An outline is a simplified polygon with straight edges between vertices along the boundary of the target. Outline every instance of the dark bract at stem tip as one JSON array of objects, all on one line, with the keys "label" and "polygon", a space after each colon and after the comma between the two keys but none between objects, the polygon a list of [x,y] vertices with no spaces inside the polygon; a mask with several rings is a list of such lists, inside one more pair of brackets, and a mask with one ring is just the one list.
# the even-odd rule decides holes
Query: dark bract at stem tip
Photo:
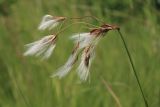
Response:
[{"label": "dark bract at stem tip", "polygon": [[101,28],[107,29],[110,30],[120,29],[119,26],[115,25],[108,24],[104,24],[100,26],[102,27]]}]

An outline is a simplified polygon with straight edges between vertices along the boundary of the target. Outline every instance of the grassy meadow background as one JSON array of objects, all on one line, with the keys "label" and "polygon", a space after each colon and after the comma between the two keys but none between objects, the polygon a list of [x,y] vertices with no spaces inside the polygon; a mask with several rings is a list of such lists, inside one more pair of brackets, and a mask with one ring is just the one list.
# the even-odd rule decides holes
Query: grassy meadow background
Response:
[{"label": "grassy meadow background", "polygon": [[[0,0],[0,107],[121,107],[145,107],[139,88],[131,67],[125,50],[121,40],[117,32],[113,31],[108,32],[106,36],[101,41],[97,47],[96,52],[96,57],[91,67],[91,71],[90,82],[81,83],[76,73],[77,64],[69,74],[64,79],[50,78],[50,75],[55,72],[57,68],[64,64],[72,50],[73,43],[67,38],[78,31],[82,25],[76,25],[71,27],[61,34],[60,38],[58,39],[57,46],[51,57],[47,60],[42,61],[40,58],[32,57],[24,57],[23,53],[25,50],[24,45],[39,39],[44,36],[53,32],[51,31],[38,31],[37,28],[44,14],[50,14],[60,16],[74,17],[90,15],[94,15],[107,23],[119,25],[126,41],[131,54],[146,98],[149,104],[149,107],[160,107],[160,8],[160,4],[155,2],[159,0]],[[119,106],[103,81],[102,78],[109,84],[111,89],[117,97],[120,103]],[[86,21],[96,25],[100,25],[95,21],[91,19]],[[84,27],[80,32],[87,31]]]}]

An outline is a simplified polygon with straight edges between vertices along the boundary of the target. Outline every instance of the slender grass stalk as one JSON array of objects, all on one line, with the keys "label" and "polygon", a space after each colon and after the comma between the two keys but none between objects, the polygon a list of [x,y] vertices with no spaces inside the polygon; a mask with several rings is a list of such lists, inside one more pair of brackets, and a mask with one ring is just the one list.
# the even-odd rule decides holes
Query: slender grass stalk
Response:
[{"label": "slender grass stalk", "polygon": [[101,76],[102,83],[104,84],[106,88],[109,92],[115,101],[118,107],[122,107],[122,106],[119,99],[115,93],[112,88],[109,84],[110,83],[106,83],[108,82]]},{"label": "slender grass stalk", "polygon": [[14,81],[16,85],[17,91],[21,96],[26,106],[27,107],[32,107],[28,100],[26,98],[21,88],[19,87],[18,82],[13,73],[11,73],[11,75],[13,79],[13,81]]},{"label": "slender grass stalk", "polygon": [[142,89],[141,84],[138,77],[135,67],[133,63],[133,61],[131,57],[131,55],[129,51],[126,43],[122,34],[119,29],[117,30],[119,34],[124,46],[128,56],[130,62],[135,76],[139,87],[140,89],[140,91],[141,93],[146,107],[148,107],[148,103],[145,97]]}]

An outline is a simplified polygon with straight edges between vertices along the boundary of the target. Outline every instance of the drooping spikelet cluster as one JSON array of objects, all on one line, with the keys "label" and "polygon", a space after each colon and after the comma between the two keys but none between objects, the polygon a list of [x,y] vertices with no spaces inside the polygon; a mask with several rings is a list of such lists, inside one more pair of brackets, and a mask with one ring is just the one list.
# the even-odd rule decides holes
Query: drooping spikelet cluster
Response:
[{"label": "drooping spikelet cluster", "polygon": [[[52,34],[47,36],[46,36],[37,41],[36,41],[32,43],[30,43],[26,45],[27,49],[27,50],[24,54],[24,56],[33,55],[38,56],[42,56],[42,59],[46,59],[49,58],[55,47],[56,46],[57,36],[56,34]],[[55,27],[61,22],[65,20],[65,17],[54,17],[50,15],[45,15],[42,19],[42,20],[38,28],[39,30],[43,30],[48,29],[50,30]]]},{"label": "drooping spikelet cluster", "polygon": [[[99,28],[93,28],[91,31],[83,33],[79,33],[72,36],[71,37],[71,38],[74,42],[75,45],[73,50],[70,56],[65,64],[57,70],[57,73],[53,74],[52,77],[59,76],[57,77],[61,78],[68,74],[71,69],[78,59],[78,55],[81,54],[80,64],[79,65],[77,69],[77,73],[80,78],[82,81],[86,81],[88,76],[89,76],[89,71],[93,58],[94,60],[95,53],[95,49],[97,44],[104,35],[104,34],[110,30],[120,29],[119,28],[119,27],[114,25],[104,24],[103,25],[98,27]],[[26,52],[24,54],[25,56],[29,55],[42,56],[43,59],[49,58],[54,49],[56,45],[57,38],[59,34],[60,33],[54,33],[54,34],[46,36],[39,40],[32,43],[26,45],[27,49],[28,48]],[[65,17],[54,17],[50,15],[45,15],[42,19],[42,20],[38,28],[39,30],[43,30],[48,29],[50,30],[55,27],[60,23],[68,19]]]}]

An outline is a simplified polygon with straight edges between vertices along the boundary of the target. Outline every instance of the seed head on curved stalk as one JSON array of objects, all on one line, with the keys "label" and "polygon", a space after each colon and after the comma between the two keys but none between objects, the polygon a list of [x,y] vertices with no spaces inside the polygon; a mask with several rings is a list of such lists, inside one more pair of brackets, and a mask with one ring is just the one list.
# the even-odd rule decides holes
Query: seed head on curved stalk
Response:
[{"label": "seed head on curved stalk", "polygon": [[[24,45],[28,48],[27,50],[24,54],[24,56],[34,55],[37,56],[42,56],[42,59],[46,59],[50,57],[56,45],[57,38],[58,34],[52,34],[47,36],[46,36],[37,41],[33,42],[34,43],[30,43],[26,45]],[[42,20],[38,28],[40,30],[44,30],[48,28],[51,29],[58,25],[58,24],[66,19],[66,17],[57,17],[49,15],[45,15],[42,19]]]},{"label": "seed head on curved stalk", "polygon": [[71,37],[72,40],[74,40],[75,46],[76,48],[73,49],[73,51],[65,65],[64,65],[58,69],[56,74],[55,75],[54,73],[52,77],[59,76],[57,77],[61,78],[68,74],[77,60],[78,55],[81,51],[82,52],[81,59],[79,66],[77,70],[78,75],[82,81],[86,81],[89,75],[89,71],[91,64],[92,60],[94,59],[95,49],[95,48],[97,44],[103,36],[104,34],[110,30],[120,29],[118,28],[120,27],[113,25],[105,24],[99,27],[100,28],[95,28],[93,29],[89,32],[82,33],[76,34]]},{"label": "seed head on curved stalk", "polygon": [[[104,35],[106,33],[110,30],[115,30],[120,28],[116,25],[104,24],[98,27],[94,28],[92,28],[89,32],[74,34],[71,38],[74,42],[75,43],[75,47],[72,52],[66,63],[61,67],[57,70],[57,73],[52,75],[52,77],[59,76],[57,77],[61,78],[68,74],[71,69],[76,62],[80,53],[82,54],[81,57],[80,65],[79,65],[77,73],[82,81],[86,81],[88,77],[89,73],[89,69],[91,65],[92,60],[94,59],[95,49],[96,46],[100,40]],[[57,34],[46,36],[39,40],[32,43],[26,45],[27,49],[28,48],[26,52],[24,54],[25,56],[29,55],[42,56],[43,59],[49,58],[56,45],[57,36],[62,32],[68,28],[70,26],[68,26],[55,33]],[[58,25],[61,22],[67,19],[77,19],[77,18],[57,17],[50,15],[45,15],[42,19],[42,20],[38,28],[40,30],[51,29]],[[87,24],[89,23],[81,22],[81,24]],[[97,18],[93,18],[96,19],[97,21]],[[89,16],[84,17],[85,18]],[[89,24],[89,25],[93,25],[91,24]],[[81,19],[83,18],[78,18]]]},{"label": "seed head on curved stalk", "polygon": [[[98,27],[89,23],[83,22],[79,22],[80,24],[91,25],[97,28],[90,29],[92,30],[86,33],[80,33],[75,35],[70,38],[73,40],[74,40],[75,46],[67,62],[62,67],[58,69],[57,73],[52,75],[52,77],[59,76],[57,77],[61,78],[68,74],[77,60],[78,58],[78,54],[81,53],[81,60],[77,71],[78,75],[82,81],[86,81],[89,75],[89,69],[91,65],[91,63],[94,57],[95,52],[95,48],[98,43],[100,40],[108,31],[113,30],[117,30],[122,40],[126,50],[132,67],[137,81],[142,95],[145,103],[146,107],[148,107],[148,103],[144,96],[142,88],[133,63],[132,59],[126,44],[124,39],[120,31],[120,28],[117,26],[116,25],[104,24]],[[38,56],[43,55],[43,58],[48,58],[51,54],[55,47],[55,43],[56,41],[57,35],[65,30],[70,26],[74,26],[72,25],[77,24],[79,23],[73,23],[68,26],[62,29],[55,35],[50,35],[43,38],[37,41],[26,45],[28,48],[28,50],[23,54],[26,55],[34,55]],[[89,17],[94,19],[100,22],[104,23],[104,22],[93,16],[88,16],[76,18],[62,17],[56,17],[49,15],[45,15],[42,19],[42,20],[38,28],[40,30],[51,29],[58,25],[58,24],[66,19],[83,19]]]},{"label": "seed head on curved stalk", "polygon": [[34,43],[30,43],[26,45],[24,45],[28,48],[27,50],[24,54],[24,56],[31,56],[33,55],[38,56],[42,56],[42,59],[46,59],[49,58],[54,49],[56,45],[57,36],[55,35],[49,35],[47,36],[46,36],[37,41],[33,42]]},{"label": "seed head on curved stalk", "polygon": [[40,30],[44,30],[48,28],[50,30],[58,25],[58,24],[66,19],[66,17],[54,16],[50,15],[47,15],[43,16],[42,20],[38,28]]}]

